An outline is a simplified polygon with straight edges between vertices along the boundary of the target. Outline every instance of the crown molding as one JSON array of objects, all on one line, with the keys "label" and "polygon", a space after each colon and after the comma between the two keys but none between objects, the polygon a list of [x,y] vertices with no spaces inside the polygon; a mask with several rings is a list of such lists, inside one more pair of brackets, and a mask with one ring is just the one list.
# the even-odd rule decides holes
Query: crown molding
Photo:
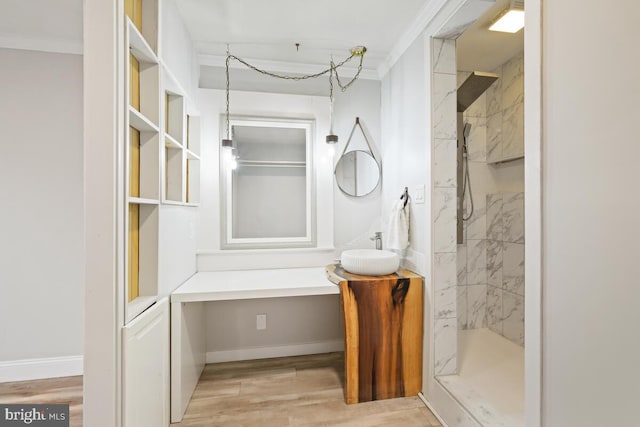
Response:
[{"label": "crown molding", "polygon": [[28,37],[20,36],[9,34],[0,34],[0,48],[16,49],[55,53],[83,55],[83,44],[81,40],[54,38]]},{"label": "crown molding", "polygon": [[428,26],[435,18],[438,13],[449,0],[430,0],[422,9],[418,14],[415,19],[394,45],[389,54],[381,64],[377,67],[378,79],[382,79],[404,53]]},{"label": "crown molding", "polygon": [[[314,74],[327,69],[326,65],[267,60],[244,58],[244,60],[258,68],[278,73],[309,74]],[[208,66],[225,68],[226,56],[205,54],[198,54],[198,61],[201,66]],[[367,69],[363,68],[360,74],[360,79],[373,80],[380,80],[378,72],[373,69]],[[237,69],[246,69],[246,66],[236,61],[230,61],[230,68]],[[344,66],[340,68],[350,75],[356,74],[357,68]]]}]

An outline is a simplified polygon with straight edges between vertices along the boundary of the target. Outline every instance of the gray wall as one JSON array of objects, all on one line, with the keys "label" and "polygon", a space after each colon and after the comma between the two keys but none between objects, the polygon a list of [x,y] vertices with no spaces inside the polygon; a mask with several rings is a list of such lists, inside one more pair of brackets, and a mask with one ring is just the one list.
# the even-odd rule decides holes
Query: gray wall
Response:
[{"label": "gray wall", "polygon": [[55,54],[18,50],[0,49],[0,137],[2,152],[0,159],[0,193],[3,199],[0,226],[0,348],[0,361],[82,355],[84,323],[83,242],[83,188],[82,57],[78,55]]},{"label": "gray wall", "polygon": [[637,426],[637,409],[640,392],[640,344],[638,328],[640,324],[640,258],[637,243],[640,239],[640,229],[636,226],[640,203],[638,195],[638,161],[640,154],[637,125],[640,114],[640,80],[638,76],[640,61],[638,54],[640,3],[629,0],[614,4],[568,0],[560,2],[545,1],[542,16],[543,53],[542,118],[542,195],[543,304],[542,309],[543,424],[550,427],[588,425]]}]

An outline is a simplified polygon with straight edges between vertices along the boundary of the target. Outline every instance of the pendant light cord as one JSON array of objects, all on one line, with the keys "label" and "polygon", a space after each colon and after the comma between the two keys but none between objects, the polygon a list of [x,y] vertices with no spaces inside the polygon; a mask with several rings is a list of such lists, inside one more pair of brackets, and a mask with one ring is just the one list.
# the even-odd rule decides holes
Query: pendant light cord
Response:
[{"label": "pendant light cord", "polygon": [[[334,78],[343,93],[359,78],[362,70],[363,58],[366,51],[365,47],[360,46],[351,50],[351,55],[337,64],[331,58],[329,68],[313,74],[301,75],[291,75],[276,73],[261,69],[234,55],[230,54],[229,45],[227,45],[226,59],[225,63],[226,81],[226,111],[225,115],[226,125],[226,138],[230,141],[230,124],[229,107],[230,103],[229,99],[230,95],[230,64],[231,60],[235,60],[249,68],[261,74],[280,79],[298,81],[316,78],[329,74],[330,121],[330,133],[333,134],[333,124]],[[342,83],[338,74],[338,69],[351,61],[355,57],[359,57],[359,63],[355,75],[345,84]]]}]

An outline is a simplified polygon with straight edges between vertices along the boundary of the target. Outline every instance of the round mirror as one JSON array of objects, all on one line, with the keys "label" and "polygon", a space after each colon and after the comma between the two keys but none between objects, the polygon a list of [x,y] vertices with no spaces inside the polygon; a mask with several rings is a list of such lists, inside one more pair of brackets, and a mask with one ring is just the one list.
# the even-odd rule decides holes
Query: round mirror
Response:
[{"label": "round mirror", "polygon": [[334,173],[337,184],[341,191],[350,196],[358,197],[368,195],[378,186],[380,179],[380,166],[370,152],[359,150],[355,150],[343,154],[336,166]]}]

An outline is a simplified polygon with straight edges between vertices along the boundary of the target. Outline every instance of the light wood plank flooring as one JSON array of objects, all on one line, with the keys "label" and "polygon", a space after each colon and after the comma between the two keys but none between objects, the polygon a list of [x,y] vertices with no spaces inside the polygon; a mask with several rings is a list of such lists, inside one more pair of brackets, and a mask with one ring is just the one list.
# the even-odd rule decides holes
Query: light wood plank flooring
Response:
[{"label": "light wood plank flooring", "polygon": [[[343,353],[331,353],[327,354],[215,364],[207,364],[182,422],[171,427],[250,426],[270,427],[303,426],[332,426],[367,427],[371,426],[440,427],[439,422],[417,397],[393,399],[349,405],[344,404],[343,389]],[[0,403],[71,403],[71,426],[82,426],[82,381],[81,376],[57,379],[0,384]]]},{"label": "light wood plank flooring", "polygon": [[50,404],[57,403],[70,405],[70,427],[78,427],[82,426],[82,395],[83,389],[82,380],[82,376],[69,377],[41,380],[6,383],[0,383],[0,403],[7,404]]}]

